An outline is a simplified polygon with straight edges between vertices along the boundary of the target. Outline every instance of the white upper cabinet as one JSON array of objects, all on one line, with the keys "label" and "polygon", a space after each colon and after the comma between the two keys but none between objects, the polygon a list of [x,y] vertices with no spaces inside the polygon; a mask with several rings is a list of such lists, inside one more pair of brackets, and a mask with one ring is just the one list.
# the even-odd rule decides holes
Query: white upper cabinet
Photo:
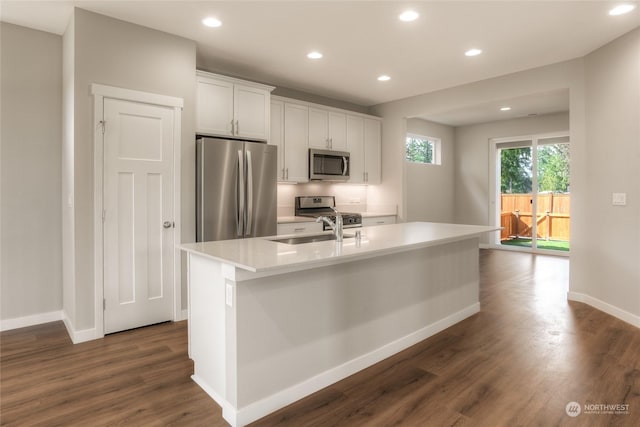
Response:
[{"label": "white upper cabinet", "polygon": [[278,180],[284,180],[284,101],[271,100],[270,122],[270,133],[269,144],[277,146],[277,156]]},{"label": "white upper cabinet", "polygon": [[370,184],[381,184],[381,121],[376,119],[364,118],[364,156],[365,166],[364,170],[365,174],[365,183]]},{"label": "white upper cabinet", "polygon": [[364,120],[362,117],[358,116],[347,115],[346,120],[347,149],[350,153],[350,176],[349,183],[365,183],[365,158],[364,135]]},{"label": "white upper cabinet", "polygon": [[196,108],[197,120],[197,132],[201,133],[217,135],[232,136],[232,129],[234,117],[233,104],[234,89],[233,84],[226,81],[216,80],[198,76],[197,79],[197,104]]},{"label": "white upper cabinet", "polygon": [[273,87],[231,78],[201,71],[197,71],[197,92],[196,133],[201,134],[219,136],[227,136],[268,141],[270,134],[270,93]]},{"label": "white upper cabinet", "polygon": [[349,183],[379,184],[381,181],[381,124],[379,120],[358,116],[347,115],[347,139],[348,151],[350,152],[351,164]]},{"label": "white upper cabinet", "polygon": [[270,143],[278,146],[279,155],[278,160],[278,181],[283,182],[308,182],[309,178],[309,148],[315,148],[350,152],[350,183],[363,184],[379,184],[381,180],[381,120],[375,117],[319,105],[276,96],[271,100],[271,138]]},{"label": "white upper cabinet", "polygon": [[309,107],[293,103],[285,103],[284,108],[284,168],[282,181],[293,182],[308,182],[309,178],[308,163],[308,125]]},{"label": "white upper cabinet", "polygon": [[309,147],[331,150],[344,151],[346,148],[346,114],[313,107],[309,107]]},{"label": "white upper cabinet", "polygon": [[278,182],[308,182],[308,106],[273,99],[271,103],[271,137],[269,143],[278,146]]}]

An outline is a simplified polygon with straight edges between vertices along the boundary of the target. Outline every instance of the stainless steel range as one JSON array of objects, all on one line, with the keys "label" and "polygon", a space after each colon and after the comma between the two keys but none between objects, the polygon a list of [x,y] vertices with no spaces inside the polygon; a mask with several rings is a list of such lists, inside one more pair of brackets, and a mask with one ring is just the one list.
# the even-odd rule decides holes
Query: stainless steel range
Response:
[{"label": "stainless steel range", "polygon": [[[316,218],[322,216],[328,217],[335,222],[336,215],[333,209],[335,206],[335,196],[299,196],[295,198],[295,215],[299,216]],[[354,228],[362,226],[362,216],[358,213],[340,212],[343,220],[343,228]],[[330,230],[329,225],[323,222],[323,230]]]}]

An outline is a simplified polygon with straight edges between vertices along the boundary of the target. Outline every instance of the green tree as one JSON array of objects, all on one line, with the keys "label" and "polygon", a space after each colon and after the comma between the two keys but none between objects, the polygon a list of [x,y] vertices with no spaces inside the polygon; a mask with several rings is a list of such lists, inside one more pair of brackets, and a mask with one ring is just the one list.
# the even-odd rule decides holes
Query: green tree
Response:
[{"label": "green tree", "polygon": [[552,145],[543,145],[538,147],[538,164],[537,175],[539,191],[564,192],[568,192],[570,183],[569,168],[570,155],[569,154],[569,144],[554,144]]},{"label": "green tree", "polygon": [[531,150],[530,146],[521,148],[512,148],[500,150],[501,164],[501,193],[513,193],[517,194],[530,193],[532,190],[532,180],[531,171],[532,167]]},{"label": "green tree", "polygon": [[407,136],[406,141],[406,160],[413,162],[426,163],[433,163],[433,143],[426,139],[418,138],[410,136]]}]

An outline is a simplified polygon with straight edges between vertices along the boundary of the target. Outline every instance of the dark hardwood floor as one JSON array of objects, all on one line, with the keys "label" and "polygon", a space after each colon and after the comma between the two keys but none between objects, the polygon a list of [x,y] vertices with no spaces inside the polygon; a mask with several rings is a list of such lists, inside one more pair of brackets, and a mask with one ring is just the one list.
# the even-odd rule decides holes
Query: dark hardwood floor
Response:
[{"label": "dark hardwood floor", "polygon": [[[500,426],[640,426],[640,330],[588,306],[566,301],[569,259],[509,252],[482,250],[481,255],[481,312],[474,316],[386,360],[255,422],[253,426],[442,426],[467,425]],[[82,426],[127,425],[226,426],[219,407],[189,378],[193,367],[187,356],[186,322],[163,324],[108,336],[103,339],[76,345],[72,345],[61,322],[0,333],[0,425]],[[629,404],[627,414],[585,414],[592,404]],[[569,418],[564,407],[573,400],[581,405],[582,414]]]}]

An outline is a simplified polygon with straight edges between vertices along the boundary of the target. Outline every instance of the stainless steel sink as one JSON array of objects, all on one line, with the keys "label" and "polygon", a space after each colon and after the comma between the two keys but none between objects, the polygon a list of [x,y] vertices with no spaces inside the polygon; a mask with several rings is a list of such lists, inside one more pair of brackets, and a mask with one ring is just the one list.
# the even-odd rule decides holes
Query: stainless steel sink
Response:
[{"label": "stainless steel sink", "polygon": [[[313,235],[294,237],[285,238],[277,239],[268,239],[275,242],[287,244],[292,245],[317,242],[325,241],[336,240],[336,236],[333,234],[322,234],[318,235]],[[348,238],[352,238],[356,235],[352,234],[344,234],[343,237],[344,239]]]}]

